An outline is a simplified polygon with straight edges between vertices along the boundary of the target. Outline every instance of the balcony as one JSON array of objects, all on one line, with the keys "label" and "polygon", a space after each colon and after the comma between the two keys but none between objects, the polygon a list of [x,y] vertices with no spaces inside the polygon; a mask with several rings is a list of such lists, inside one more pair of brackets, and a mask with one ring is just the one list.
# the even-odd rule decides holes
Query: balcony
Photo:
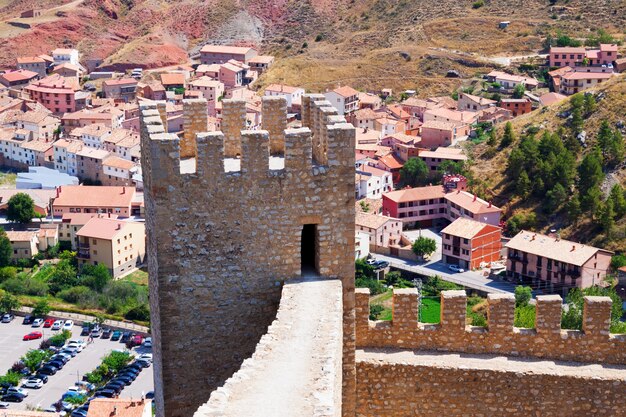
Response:
[{"label": "balcony", "polygon": [[85,259],[89,259],[90,257],[90,247],[88,243],[79,242],[78,246],[77,257]]},{"label": "balcony", "polygon": [[527,257],[523,257],[519,255],[509,254],[507,257],[508,259],[521,262],[524,263],[528,263],[528,259]]}]

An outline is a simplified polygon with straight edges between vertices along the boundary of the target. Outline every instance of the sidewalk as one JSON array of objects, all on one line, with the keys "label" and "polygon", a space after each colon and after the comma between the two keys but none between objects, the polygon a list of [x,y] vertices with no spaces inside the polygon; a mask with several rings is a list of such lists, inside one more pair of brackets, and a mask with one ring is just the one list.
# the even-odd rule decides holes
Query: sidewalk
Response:
[{"label": "sidewalk", "polygon": [[[85,322],[94,322],[96,317],[82,314],[55,311],[51,311],[47,316],[51,318],[66,320],[73,320],[76,325],[81,325]],[[149,327],[139,325],[129,322],[125,322],[110,320],[104,320],[103,326],[112,328],[113,329],[133,331],[145,334],[149,334]],[[22,307],[16,311],[16,314],[29,314],[33,311],[31,307]]]}]

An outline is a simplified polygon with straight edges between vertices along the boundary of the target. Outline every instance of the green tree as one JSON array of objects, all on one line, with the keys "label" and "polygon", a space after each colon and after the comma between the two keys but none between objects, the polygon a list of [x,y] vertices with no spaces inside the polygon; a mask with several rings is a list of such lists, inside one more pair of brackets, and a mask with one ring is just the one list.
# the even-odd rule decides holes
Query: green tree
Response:
[{"label": "green tree", "polygon": [[515,291],[515,295],[516,307],[522,307],[528,305],[528,304],[532,297],[532,291],[531,287],[527,286],[516,286]]},{"label": "green tree", "polygon": [[49,279],[50,290],[54,294],[62,290],[79,284],[76,268],[72,266],[69,260],[63,259],[56,266],[54,271],[51,275]]},{"label": "green tree", "polygon": [[13,249],[10,241],[4,229],[0,227],[0,267],[4,267],[10,264],[11,260],[11,257],[13,253]]},{"label": "green tree", "polygon": [[22,362],[31,373],[33,373],[40,367],[41,363],[47,359],[49,355],[45,351],[36,349],[30,349],[21,359]]},{"label": "green tree", "polygon": [[33,199],[27,193],[17,193],[8,200],[6,217],[8,221],[21,223],[23,224],[30,223],[35,216],[34,203]]},{"label": "green tree", "polygon": [[35,305],[32,311],[32,315],[36,317],[44,317],[48,315],[48,314],[51,310],[49,303],[47,299],[40,299]]},{"label": "green tree", "polygon": [[103,290],[112,278],[107,267],[103,264],[96,265],[84,265],[81,272],[83,285],[85,285],[99,292]]},{"label": "green tree", "polygon": [[488,146],[493,147],[497,145],[497,136],[494,128],[493,130],[490,130],[488,138],[486,143],[487,143]]},{"label": "green tree", "polygon": [[546,193],[545,206],[546,210],[550,213],[557,211],[566,200],[567,198],[567,192],[561,184],[557,183],[553,188]]},{"label": "green tree", "polygon": [[102,362],[105,365],[112,371],[117,372],[121,370],[124,366],[130,362],[131,358],[130,353],[124,352],[113,351],[107,356],[106,356]]},{"label": "green tree", "polygon": [[513,98],[518,99],[524,98],[523,97],[526,90],[524,84],[521,83],[516,85],[513,91],[513,95],[512,93]]},{"label": "green tree", "polygon": [[580,202],[581,210],[584,212],[588,212],[595,216],[598,210],[601,201],[601,197],[602,193],[598,185],[594,185],[581,195]]},{"label": "green tree", "polygon": [[584,120],[582,115],[582,111],[580,107],[577,107],[572,110],[572,114],[571,125],[572,134],[577,137],[583,130],[584,126]]},{"label": "green tree", "polygon": [[609,199],[613,202],[613,206],[615,213],[615,218],[619,219],[625,215],[626,215],[626,198],[624,190],[620,184],[615,184],[612,188],[610,192]]},{"label": "green tree", "polygon": [[20,303],[16,296],[15,296],[5,291],[0,295],[0,311],[8,312],[16,310],[20,307]]},{"label": "green tree", "polygon": [[431,254],[437,250],[436,242],[434,239],[422,236],[420,236],[414,242],[412,246],[412,250],[417,256],[422,257]]},{"label": "green tree", "polygon": [[409,186],[414,187],[420,185],[422,185],[428,181],[429,173],[429,168],[423,160],[419,158],[410,158],[403,166],[400,171],[400,179],[401,183],[405,186]]},{"label": "green tree", "polygon": [[515,138],[512,125],[511,122],[507,122],[505,126],[504,134],[503,135],[500,144],[500,148],[505,148],[509,146],[514,142]]},{"label": "green tree", "polygon": [[611,199],[607,199],[607,201],[599,205],[598,212],[598,218],[603,230],[609,239],[611,238],[612,232],[615,225],[615,219],[614,221],[615,214],[613,206],[613,203]]},{"label": "green tree", "polygon": [[578,189],[581,194],[581,209],[584,211],[593,211],[597,205],[598,199],[600,194],[599,185],[604,178],[604,174],[602,171],[601,160],[601,156],[598,149],[586,154],[578,168],[578,173],[579,177],[578,184]]},{"label": "green tree", "polygon": [[569,220],[572,224],[576,225],[580,219],[582,212],[579,199],[578,194],[574,194],[567,203],[566,208],[567,216]]},{"label": "green tree", "polygon": [[626,266],[626,255],[614,255],[611,260],[611,269],[612,267],[615,271],[616,270],[621,267]]},{"label": "green tree", "polygon": [[609,144],[607,151],[606,164],[611,168],[612,168],[623,162],[625,158],[626,152],[624,141],[622,134],[616,129],[613,133],[612,138]]},{"label": "green tree", "polygon": [[585,94],[584,99],[584,112],[587,117],[592,114],[596,110],[597,106],[597,103],[594,95],[592,94]]},{"label": "green tree", "polygon": [[532,188],[532,184],[525,170],[520,174],[516,184],[516,194],[521,197],[524,198],[528,196]]},{"label": "green tree", "polygon": [[584,300],[584,296],[606,296],[610,297],[612,301],[611,312],[611,329],[619,326],[621,316],[623,312],[621,300],[615,289],[611,287],[607,288],[596,286],[583,289],[575,288],[570,290],[566,298],[568,308],[563,310],[562,321],[562,328],[567,329],[575,329],[582,330],[582,321]]}]

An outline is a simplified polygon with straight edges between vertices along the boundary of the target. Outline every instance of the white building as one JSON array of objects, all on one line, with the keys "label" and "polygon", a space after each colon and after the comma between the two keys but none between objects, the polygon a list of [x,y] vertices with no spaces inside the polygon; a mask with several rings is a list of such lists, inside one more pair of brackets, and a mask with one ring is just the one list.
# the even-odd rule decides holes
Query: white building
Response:
[{"label": "white building", "polygon": [[112,131],[111,129],[100,123],[95,124],[89,125],[79,129],[81,134],[81,139],[86,146],[89,147],[99,149],[105,149],[104,141],[111,135]]},{"label": "white building", "polygon": [[359,108],[359,92],[356,90],[348,86],[343,86],[331,91],[324,93],[324,95],[331,105],[337,109],[339,115],[343,115],[351,113],[355,111]]},{"label": "white building", "polygon": [[53,143],[54,153],[54,163],[55,169],[63,173],[75,176],[77,173],[77,159],[76,154],[82,147],[82,142],[75,140],[71,140],[61,139]]},{"label": "white building", "polygon": [[369,240],[370,238],[368,233],[357,231],[355,234],[355,260],[367,258],[370,252],[369,249]]},{"label": "white building", "polygon": [[358,201],[358,199],[367,198],[378,199],[382,198],[382,194],[391,191],[393,187],[392,180],[392,175],[390,172],[382,170],[378,168],[367,165],[363,165],[357,168],[355,179],[355,196]]},{"label": "white building", "polygon": [[75,65],[80,65],[79,60],[79,52],[75,49],[58,48],[52,51],[52,57],[54,61],[55,67],[60,65],[69,63]]},{"label": "white building", "polygon": [[287,107],[290,108],[295,104],[300,105],[302,96],[305,94],[305,90],[303,88],[290,86],[281,84],[271,84],[265,89],[264,96],[285,97],[287,103]]}]

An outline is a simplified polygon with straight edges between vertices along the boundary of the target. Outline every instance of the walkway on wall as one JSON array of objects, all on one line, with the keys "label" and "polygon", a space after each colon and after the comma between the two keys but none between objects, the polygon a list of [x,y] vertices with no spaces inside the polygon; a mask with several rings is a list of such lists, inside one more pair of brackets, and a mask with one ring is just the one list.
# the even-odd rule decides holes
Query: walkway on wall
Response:
[{"label": "walkway on wall", "polygon": [[194,417],[222,416],[226,417],[253,416],[276,417],[311,416],[339,416],[341,411],[342,315],[342,288],[340,280],[327,280],[311,274],[302,279],[289,282],[284,285],[277,317],[259,343],[252,357],[244,361],[240,370],[221,387],[211,394],[209,402],[199,408]]}]

